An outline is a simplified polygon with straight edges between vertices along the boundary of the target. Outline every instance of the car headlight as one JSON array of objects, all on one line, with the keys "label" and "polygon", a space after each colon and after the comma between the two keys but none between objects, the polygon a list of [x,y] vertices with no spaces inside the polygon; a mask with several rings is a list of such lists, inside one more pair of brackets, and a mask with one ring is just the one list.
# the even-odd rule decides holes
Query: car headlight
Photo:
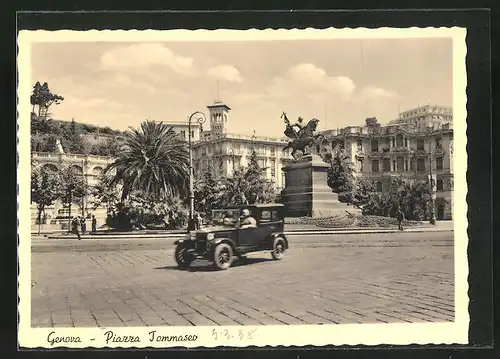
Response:
[{"label": "car headlight", "polygon": [[207,240],[209,241],[214,239],[215,237],[216,236],[212,233],[208,233],[210,234],[207,234]]}]

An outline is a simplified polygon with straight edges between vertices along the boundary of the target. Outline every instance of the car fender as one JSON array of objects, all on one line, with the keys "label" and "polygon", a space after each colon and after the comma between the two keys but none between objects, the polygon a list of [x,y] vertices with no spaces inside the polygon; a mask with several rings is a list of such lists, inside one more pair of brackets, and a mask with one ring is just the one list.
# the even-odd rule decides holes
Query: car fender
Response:
[{"label": "car fender", "polygon": [[216,246],[222,243],[226,243],[230,245],[232,248],[234,253],[236,251],[236,247],[234,242],[231,239],[227,238],[216,238],[212,241],[212,245],[211,246],[213,251]]},{"label": "car fender", "polygon": [[272,246],[275,239],[279,237],[283,239],[285,243],[285,249],[288,249],[289,247],[288,239],[284,233],[278,232],[280,233],[273,233],[271,236],[271,246]]}]

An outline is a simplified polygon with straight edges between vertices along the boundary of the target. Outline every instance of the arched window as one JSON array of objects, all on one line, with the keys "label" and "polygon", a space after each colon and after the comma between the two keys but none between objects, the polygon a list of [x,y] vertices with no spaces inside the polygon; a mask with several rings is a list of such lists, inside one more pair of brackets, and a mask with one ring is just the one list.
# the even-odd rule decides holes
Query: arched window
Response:
[{"label": "arched window", "polygon": [[73,165],[70,167],[74,174],[79,175],[83,175],[83,171],[82,167],[75,165]]},{"label": "arched window", "polygon": [[99,166],[97,166],[93,168],[92,173],[94,175],[101,175],[103,172],[103,168]]},{"label": "arched window", "polygon": [[52,172],[56,172],[58,171],[58,167],[53,164],[45,164],[41,167],[44,169]]}]

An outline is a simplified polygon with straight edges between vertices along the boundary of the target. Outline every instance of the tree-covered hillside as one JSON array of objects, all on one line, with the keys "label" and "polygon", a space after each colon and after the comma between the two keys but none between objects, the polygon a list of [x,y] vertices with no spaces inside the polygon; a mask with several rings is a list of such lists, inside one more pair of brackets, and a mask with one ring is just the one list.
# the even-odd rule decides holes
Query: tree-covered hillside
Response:
[{"label": "tree-covered hillside", "polygon": [[36,82],[33,87],[33,91],[30,97],[30,102],[32,106],[31,121],[31,151],[42,152],[56,152],[56,141],[60,140],[65,153],[102,155],[113,156],[118,152],[120,137],[125,134],[107,127],[100,127],[93,125],[71,121],[54,120],[49,112],[49,108],[54,105],[59,105],[64,101],[64,97],[51,92],[47,83]]},{"label": "tree-covered hillside", "polygon": [[59,139],[65,153],[102,155],[107,156],[113,156],[117,153],[119,146],[120,138],[125,133],[106,127],[100,127],[88,124],[80,123],[73,121],[65,121],[39,118],[36,114],[32,113],[31,124],[31,151],[40,152],[56,152],[56,140]]}]

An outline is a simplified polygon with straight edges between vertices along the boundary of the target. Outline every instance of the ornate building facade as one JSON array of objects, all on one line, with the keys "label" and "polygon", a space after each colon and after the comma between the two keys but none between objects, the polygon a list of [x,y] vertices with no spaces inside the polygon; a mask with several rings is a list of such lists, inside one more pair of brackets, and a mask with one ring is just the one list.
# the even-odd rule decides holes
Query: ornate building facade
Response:
[{"label": "ornate building facade", "polygon": [[[90,188],[98,183],[99,178],[102,174],[105,167],[112,161],[112,157],[102,156],[73,154],[69,154],[61,152],[57,153],[39,152],[33,152],[31,155],[32,162],[56,172],[60,170],[65,166],[70,166],[76,175],[82,175],[88,187]],[[60,201],[56,201],[54,205],[45,209],[45,218],[41,219],[45,230],[66,228],[67,220],[62,219],[69,215],[69,210]],[[104,224],[106,217],[106,209],[102,208],[92,209],[92,195],[85,196],[81,203],[76,203],[72,205],[72,216],[76,215],[88,217],[92,214],[96,216],[99,225]],[[31,203],[31,223],[35,226],[37,219],[37,208],[36,203]]]},{"label": "ornate building facade", "polygon": [[377,190],[381,192],[388,188],[393,178],[402,177],[408,179],[427,181],[431,173],[436,190],[435,211],[437,220],[452,219],[453,205],[453,131],[452,112],[449,108],[437,106],[427,106],[407,111],[401,113],[397,119],[384,126],[351,126],[340,129],[321,131],[331,143],[332,148],[338,147],[346,151],[355,167],[355,175],[372,180],[376,186]]},{"label": "ornate building facade", "polygon": [[209,112],[208,119],[210,130],[200,131],[199,140],[193,144],[193,164],[195,176],[210,170],[215,177],[230,177],[235,171],[247,166],[253,149],[256,153],[259,166],[263,169],[263,173],[266,178],[273,181],[278,192],[284,187],[284,176],[281,169],[290,159],[290,150],[282,151],[287,143],[287,139],[252,135],[231,134],[227,131],[230,107],[220,101],[216,101],[211,105],[207,106]]}]

